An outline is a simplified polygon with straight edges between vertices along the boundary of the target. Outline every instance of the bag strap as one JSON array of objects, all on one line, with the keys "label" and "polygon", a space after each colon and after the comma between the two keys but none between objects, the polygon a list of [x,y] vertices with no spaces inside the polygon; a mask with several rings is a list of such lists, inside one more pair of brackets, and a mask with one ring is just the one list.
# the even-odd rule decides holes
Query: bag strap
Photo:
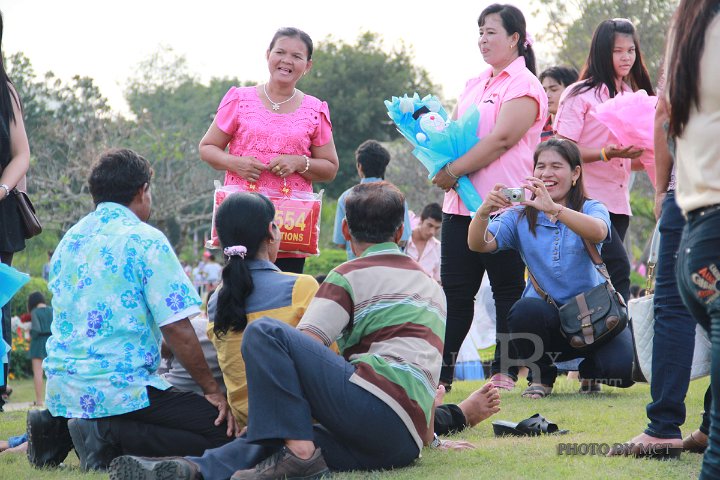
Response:
[{"label": "bag strap", "polygon": [[605,264],[599,253],[593,244],[587,239],[583,238],[583,243],[586,250],[592,261],[596,266],[598,270],[605,278],[614,291],[614,287],[612,284],[609,273]]},{"label": "bag strap", "polygon": [[528,266],[528,275],[531,282],[537,293],[540,295],[541,299],[557,308],[559,308],[558,306],[552,297],[540,287],[537,281]]},{"label": "bag strap", "polygon": [[659,223],[657,221],[651,241],[647,269],[646,291],[649,295],[654,292],[653,283],[656,274],[655,269],[658,260],[659,252],[660,235],[659,228]]},{"label": "bag strap", "polygon": [[584,294],[577,294],[575,298],[579,309],[578,319],[580,322],[581,331],[583,335],[586,345],[591,345],[594,341],[593,326],[591,320],[591,316],[592,312],[589,308]]}]

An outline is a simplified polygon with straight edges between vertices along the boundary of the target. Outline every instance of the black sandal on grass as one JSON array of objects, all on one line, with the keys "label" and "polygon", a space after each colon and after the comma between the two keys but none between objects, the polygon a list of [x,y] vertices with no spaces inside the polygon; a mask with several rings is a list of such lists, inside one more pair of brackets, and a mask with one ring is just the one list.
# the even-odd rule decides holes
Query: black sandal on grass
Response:
[{"label": "black sandal on grass", "polygon": [[496,421],[492,422],[494,434],[498,437],[507,436],[523,436],[558,435],[568,434],[568,430],[560,430],[556,424],[549,421],[538,413],[532,416],[518,423],[505,421]]}]

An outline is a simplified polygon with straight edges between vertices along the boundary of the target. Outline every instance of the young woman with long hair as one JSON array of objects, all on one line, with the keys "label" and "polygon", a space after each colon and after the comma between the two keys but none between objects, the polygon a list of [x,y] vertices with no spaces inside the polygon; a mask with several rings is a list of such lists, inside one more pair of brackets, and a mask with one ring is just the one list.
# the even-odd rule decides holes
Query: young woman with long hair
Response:
[{"label": "young woman with long hair", "polygon": [[222,272],[222,282],[208,303],[209,336],[216,348],[228,395],[228,400],[236,420],[241,427],[246,425],[248,401],[244,361],[240,351],[244,331],[249,322],[266,315],[285,322],[293,326],[297,325],[318,288],[318,284],[312,276],[281,272],[274,262],[277,257],[280,239],[280,233],[274,221],[275,209],[268,197],[255,193],[238,193],[228,196],[218,209],[216,220],[218,236],[227,260]]},{"label": "young woman with long hair", "polygon": [[[580,75],[580,80],[567,88],[563,93],[554,122],[554,129],[558,137],[571,140],[578,145],[584,166],[585,186],[588,197],[602,202],[610,213],[612,227],[610,243],[604,246],[602,255],[614,285],[627,301],[629,297],[630,276],[630,264],[622,243],[629,224],[631,212],[629,197],[629,186],[632,163],[644,151],[631,145],[618,145],[608,128],[593,117],[592,112],[596,106],[616,96],[642,89],[650,95],[655,94],[647,69],[644,64],[637,33],[632,23],[626,19],[614,19],[601,22],[594,32],[588,56]],[[635,169],[642,169],[638,160]]]},{"label": "young woman with long hair", "polygon": [[[11,194],[12,190],[22,182],[29,167],[30,151],[23,120],[22,104],[19,96],[5,70],[4,55],[1,46],[4,26],[2,14],[0,12],[0,262],[10,266],[14,253],[23,250],[25,246],[23,227],[15,196]],[[10,303],[2,307],[2,320],[1,327],[3,339],[9,344],[11,343]],[[3,365],[3,380],[0,384],[0,394],[5,395],[7,386],[8,363]],[[0,412],[5,403],[0,395]]]}]

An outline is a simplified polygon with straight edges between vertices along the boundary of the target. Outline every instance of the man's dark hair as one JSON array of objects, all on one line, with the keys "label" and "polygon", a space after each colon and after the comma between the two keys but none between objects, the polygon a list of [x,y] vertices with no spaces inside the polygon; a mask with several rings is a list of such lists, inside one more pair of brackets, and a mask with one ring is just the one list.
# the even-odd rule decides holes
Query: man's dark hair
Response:
[{"label": "man's dark hair", "polygon": [[127,206],[131,203],[140,188],[152,179],[152,170],[148,161],[130,149],[113,149],[104,152],[94,164],[89,177],[89,188],[95,205],[104,202],[112,202]]},{"label": "man's dark hair", "polygon": [[360,144],[356,150],[355,155],[357,163],[361,166],[363,173],[366,177],[376,177],[384,179],[385,175],[385,171],[391,157],[389,152],[380,143],[375,140],[370,139]]},{"label": "man's dark hair", "polygon": [[577,81],[579,75],[576,69],[571,67],[559,66],[554,66],[544,70],[540,75],[538,79],[542,82],[547,77],[554,79],[556,82],[564,87],[567,87]]},{"label": "man's dark hair", "polygon": [[421,222],[428,218],[441,222],[442,220],[442,210],[441,206],[437,203],[432,203],[425,206],[422,211],[420,218]]},{"label": "man's dark hair", "polygon": [[404,221],[405,205],[404,197],[398,188],[390,183],[382,181],[355,185],[346,198],[346,218],[351,235],[357,241],[369,243],[380,243],[393,241],[393,236]]}]

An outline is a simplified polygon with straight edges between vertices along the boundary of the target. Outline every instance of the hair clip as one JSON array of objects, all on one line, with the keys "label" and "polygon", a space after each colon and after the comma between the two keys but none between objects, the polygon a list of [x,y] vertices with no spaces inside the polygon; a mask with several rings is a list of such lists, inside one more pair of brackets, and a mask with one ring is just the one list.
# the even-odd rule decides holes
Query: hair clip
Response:
[{"label": "hair clip", "polygon": [[224,254],[229,257],[236,256],[240,256],[241,258],[245,258],[247,251],[247,247],[240,245],[235,246],[227,247],[222,250]]}]

